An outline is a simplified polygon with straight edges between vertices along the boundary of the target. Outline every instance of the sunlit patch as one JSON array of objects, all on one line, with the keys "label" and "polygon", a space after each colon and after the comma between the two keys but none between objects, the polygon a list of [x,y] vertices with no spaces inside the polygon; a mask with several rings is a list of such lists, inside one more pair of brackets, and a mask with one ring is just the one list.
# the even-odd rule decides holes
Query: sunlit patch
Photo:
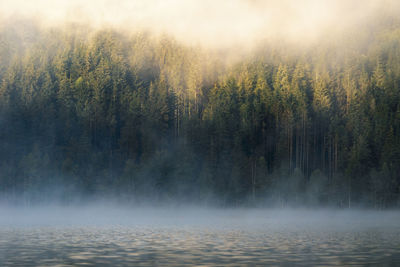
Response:
[{"label": "sunlit patch", "polygon": [[157,33],[165,32],[174,35],[179,41],[216,47],[225,47],[234,45],[249,46],[260,40],[278,37],[297,42],[307,42],[314,41],[327,31],[334,33],[367,22],[374,14],[383,13],[397,14],[400,6],[399,1],[389,0],[384,1],[374,0],[361,1],[357,0],[346,1],[308,0],[303,1],[289,0],[280,1],[272,0],[265,1],[251,0],[216,1],[210,0],[197,1],[193,0],[139,0],[133,1],[125,0],[119,1],[97,0],[80,1],[76,0],[61,0],[57,1],[47,0],[28,1],[20,0],[1,0],[0,5],[0,14],[6,17],[24,16],[29,17],[35,17],[45,23],[51,25],[66,23],[80,23],[98,27],[111,26],[131,30],[150,30]]}]

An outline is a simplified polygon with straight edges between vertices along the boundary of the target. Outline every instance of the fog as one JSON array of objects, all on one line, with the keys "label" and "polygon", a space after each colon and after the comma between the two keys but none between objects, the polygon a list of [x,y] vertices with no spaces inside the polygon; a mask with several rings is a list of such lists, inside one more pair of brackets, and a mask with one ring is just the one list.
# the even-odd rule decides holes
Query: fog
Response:
[{"label": "fog", "polygon": [[92,226],[130,226],[158,228],[163,227],[197,227],[214,229],[225,228],[232,228],[246,230],[254,230],[267,229],[274,230],[295,229],[299,228],[313,230],[324,230],[332,229],[348,231],[355,231],[360,228],[367,229],[376,227],[380,229],[391,228],[398,228],[398,223],[400,219],[400,213],[396,211],[379,211],[356,209],[343,210],[339,209],[277,208],[212,208],[203,206],[177,205],[148,205],[130,206],[107,202],[98,201],[95,203],[78,205],[39,205],[28,207],[0,205],[0,227],[26,227],[57,226],[61,227]]},{"label": "fog", "polygon": [[[0,0],[0,156],[0,266],[92,266],[269,265],[321,265],[325,266],[360,265],[392,266],[400,262],[400,212],[392,209],[400,206],[396,129],[399,107],[398,80],[398,18],[400,2],[395,0],[197,0],[90,0],[86,1],[72,0]],[[220,59],[234,60],[243,60],[232,67]],[[303,45],[308,48],[304,55],[296,54]],[[383,128],[374,133],[376,126]]]},{"label": "fog", "polygon": [[[3,158],[1,178],[4,184],[0,198],[9,203],[19,202],[29,206],[36,201],[40,203],[60,199],[67,203],[99,193],[122,199],[144,199],[150,202],[175,201],[213,203],[217,206],[240,206],[254,201],[261,206],[312,206],[324,202],[327,206],[350,207],[353,197],[359,206],[389,207],[399,205],[392,184],[396,169],[386,171],[382,159],[382,166],[364,162],[360,157],[360,169],[372,168],[371,175],[360,173],[360,184],[353,183],[345,163],[339,171],[333,156],[323,153],[328,160],[320,160],[317,151],[326,151],[326,137],[335,135],[327,131],[338,127],[334,124],[323,134],[308,135],[313,122],[318,130],[322,119],[315,115],[309,126],[296,130],[299,140],[305,139],[305,152],[296,153],[295,160],[307,162],[294,168],[292,152],[274,155],[278,146],[284,151],[294,144],[286,143],[283,129],[290,124],[280,117],[280,101],[289,107],[294,106],[290,97],[285,99],[265,97],[259,111],[265,112],[264,105],[273,107],[271,113],[261,114],[263,128],[258,143],[251,144],[247,129],[262,129],[258,126],[230,129],[237,121],[248,122],[253,115],[251,102],[238,106],[233,102],[228,104],[238,109],[234,117],[220,117],[233,112],[213,112],[221,105],[213,93],[213,88],[225,87],[227,75],[235,77],[238,86],[250,92],[257,83],[266,93],[278,91],[291,83],[297,66],[305,79],[299,92],[305,91],[304,101],[316,115],[334,102],[342,106],[328,111],[329,115],[349,107],[354,89],[362,82],[369,88],[374,88],[374,76],[383,60],[390,58],[386,68],[395,68],[394,52],[379,51],[394,46],[391,40],[397,33],[389,31],[392,37],[385,37],[387,29],[392,30],[386,20],[396,20],[400,5],[397,1],[356,0],[348,1],[243,1],[181,1],[177,0],[123,1],[0,1],[0,15],[4,32],[0,35],[1,79],[0,94],[3,102],[0,124],[9,130],[2,137]],[[171,35],[183,43],[198,44],[216,48],[231,47],[234,54],[267,39],[274,43],[275,38],[297,44],[288,47],[277,41],[278,52],[267,45],[231,71],[218,61],[218,57],[193,48],[182,47],[180,42],[148,38],[144,35],[125,36],[124,31],[145,31]],[[239,136],[246,147],[235,159],[227,152],[233,144],[239,144],[237,137],[220,137],[233,142],[219,148],[215,130],[207,123],[210,119],[217,125],[227,122],[225,132],[247,133]],[[304,55],[290,56],[300,43],[317,43]],[[324,36],[331,40],[347,31],[354,33],[337,39],[341,46],[323,46]],[[193,111],[203,124],[204,133],[192,126]],[[162,102],[164,89],[171,90],[184,100],[171,97]],[[343,139],[341,151],[347,151],[349,147],[358,147],[357,143]],[[386,19],[377,31],[366,32],[380,19]],[[110,78],[121,93],[117,98],[111,93]],[[385,99],[378,98],[365,104],[386,106]],[[326,81],[319,82],[320,71],[326,72]],[[196,144],[202,138],[212,141],[208,145]],[[351,47],[352,39],[367,45]],[[391,133],[383,133],[373,140],[382,140]],[[315,158],[313,165],[308,165],[308,153]],[[95,90],[104,95],[93,102]],[[156,86],[158,97],[145,94],[152,91]],[[254,61],[258,66],[244,66],[246,61]],[[365,76],[353,73],[353,69],[365,71]],[[38,25],[52,27],[52,31],[42,30]],[[110,108],[111,96],[118,109]],[[355,122],[344,120],[341,124],[349,126]],[[100,104],[104,113],[95,115]],[[352,76],[354,83],[340,78]],[[339,155],[346,162],[349,158],[344,153]],[[112,75],[105,75],[109,69],[116,70]],[[360,62],[354,67],[344,62]],[[388,84],[398,84],[395,76]],[[329,92],[342,91],[337,97]],[[354,140],[358,140],[359,132],[354,132]],[[217,149],[221,152],[217,157],[212,156]],[[96,31],[104,28],[113,28],[109,31]],[[57,112],[49,112],[48,107],[53,107]],[[189,130],[182,134],[182,125]],[[311,150],[310,143],[319,144]],[[359,82],[358,76],[368,77]],[[274,122],[282,120],[282,127]],[[76,127],[68,133],[70,125]],[[124,139],[117,133],[124,132]],[[383,151],[377,155],[390,154]],[[299,109],[291,112],[300,114]]]},{"label": "fog", "polygon": [[0,14],[3,19],[14,18],[34,18],[47,26],[53,26],[68,23],[77,23],[96,28],[114,27],[132,31],[150,31],[157,34],[164,33],[170,34],[182,42],[192,44],[199,44],[218,48],[235,47],[247,48],[262,40],[277,38],[297,43],[304,43],[317,42],[320,38],[333,35],[348,30],[357,31],[358,26],[372,25],[379,17],[398,14],[400,10],[400,2],[393,0],[340,0],[336,1],[322,0],[307,0],[303,1],[289,0],[280,1],[270,0],[265,1],[251,0],[214,1],[210,0],[199,1],[193,0],[123,0],[119,1],[97,0],[80,1],[76,0],[40,0],[34,1],[14,0],[0,0]]}]

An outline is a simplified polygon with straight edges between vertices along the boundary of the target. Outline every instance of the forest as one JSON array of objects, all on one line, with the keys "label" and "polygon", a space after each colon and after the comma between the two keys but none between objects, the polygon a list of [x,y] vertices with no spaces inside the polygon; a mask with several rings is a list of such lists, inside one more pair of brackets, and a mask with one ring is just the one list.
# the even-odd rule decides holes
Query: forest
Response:
[{"label": "forest", "polygon": [[44,27],[33,21],[23,19],[1,24],[0,31],[0,202],[30,204],[55,201],[67,203],[89,199],[107,198],[129,203],[172,203],[213,205],[227,207],[247,206],[308,207],[323,206],[341,208],[364,207],[379,209],[400,207],[400,19],[390,17],[332,36],[328,31],[318,43],[303,45],[283,40],[279,42],[264,40],[247,53],[185,44],[168,35],[157,35],[146,32],[127,32],[113,28],[97,29],[76,25]]}]

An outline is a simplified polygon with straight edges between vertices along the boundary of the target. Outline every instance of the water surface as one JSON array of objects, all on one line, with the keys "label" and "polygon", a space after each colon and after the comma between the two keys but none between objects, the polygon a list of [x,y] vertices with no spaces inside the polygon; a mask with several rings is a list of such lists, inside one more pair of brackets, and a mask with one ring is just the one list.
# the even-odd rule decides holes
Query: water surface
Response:
[{"label": "water surface", "polygon": [[400,216],[398,212],[370,212],[350,211],[346,212],[322,211],[230,210],[165,210],[161,209],[149,210],[105,210],[97,209],[32,210],[18,211],[1,209],[0,230],[0,266],[188,266],[192,265],[201,266],[291,266],[295,265],[306,266],[314,265],[335,266],[400,266]]}]

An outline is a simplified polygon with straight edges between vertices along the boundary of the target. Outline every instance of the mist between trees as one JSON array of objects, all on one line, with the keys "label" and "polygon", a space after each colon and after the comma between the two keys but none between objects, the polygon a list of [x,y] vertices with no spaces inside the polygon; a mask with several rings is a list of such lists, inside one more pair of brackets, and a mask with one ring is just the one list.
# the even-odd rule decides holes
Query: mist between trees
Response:
[{"label": "mist between trees", "polygon": [[58,200],[64,203],[93,198],[110,198],[133,203],[196,203],[221,206],[238,206],[242,205],[309,206],[320,205],[338,207],[362,206],[380,209],[400,206],[400,20],[389,18],[347,34],[338,35],[312,45],[299,48],[291,43],[266,41],[252,52],[230,61],[231,53],[185,45],[168,36],[155,36],[145,32],[127,34],[116,29],[88,30],[81,26],[42,28],[27,19],[2,25],[0,33],[0,197],[2,202],[31,204]]}]

